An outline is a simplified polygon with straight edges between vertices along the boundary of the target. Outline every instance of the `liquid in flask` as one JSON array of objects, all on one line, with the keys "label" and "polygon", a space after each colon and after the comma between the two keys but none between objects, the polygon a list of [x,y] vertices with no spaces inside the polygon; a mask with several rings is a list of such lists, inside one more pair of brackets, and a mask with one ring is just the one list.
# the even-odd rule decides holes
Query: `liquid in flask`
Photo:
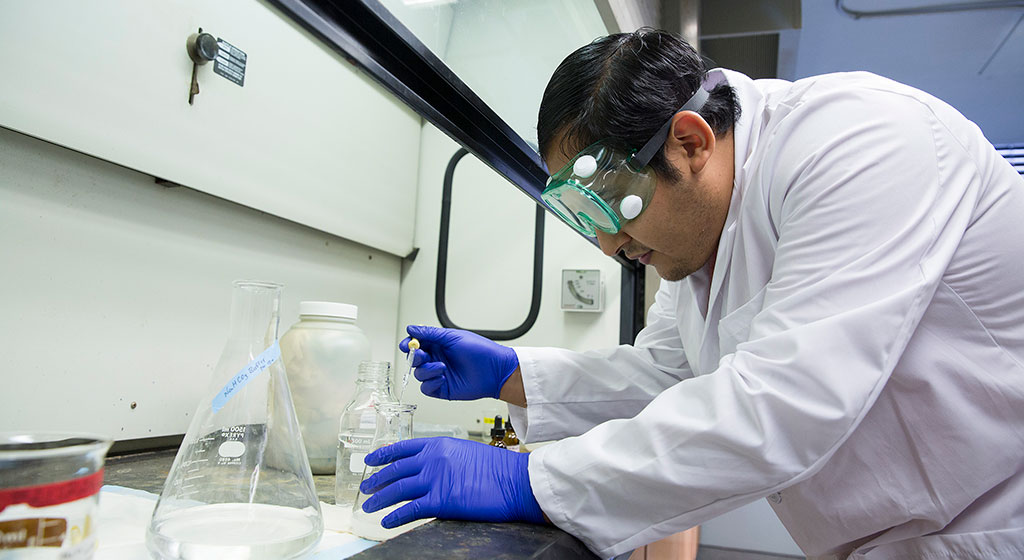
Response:
[{"label": "liquid in flask", "polygon": [[236,282],[233,289],[230,336],[210,382],[182,443],[155,508],[147,534],[147,547],[155,558],[168,560],[231,559],[261,560],[299,558],[314,548],[322,536],[323,519],[277,344],[281,285],[257,282]]}]

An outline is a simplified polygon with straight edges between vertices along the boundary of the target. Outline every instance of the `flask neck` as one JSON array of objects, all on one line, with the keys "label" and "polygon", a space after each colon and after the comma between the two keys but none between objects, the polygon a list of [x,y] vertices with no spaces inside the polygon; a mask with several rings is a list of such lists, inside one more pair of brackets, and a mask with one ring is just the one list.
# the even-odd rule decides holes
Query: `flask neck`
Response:
[{"label": "flask neck", "polygon": [[390,362],[384,361],[365,361],[360,363],[357,373],[356,382],[360,388],[366,387],[376,391],[383,391],[390,395],[391,393],[391,366]]},{"label": "flask neck", "polygon": [[281,285],[258,282],[236,282],[233,290],[229,339],[236,342],[244,341],[251,344],[269,346],[278,338]]},{"label": "flask neck", "polygon": [[357,392],[360,394],[368,393],[377,395],[383,398],[380,400],[394,400],[389,376],[383,376],[378,378],[359,378],[357,381]]}]

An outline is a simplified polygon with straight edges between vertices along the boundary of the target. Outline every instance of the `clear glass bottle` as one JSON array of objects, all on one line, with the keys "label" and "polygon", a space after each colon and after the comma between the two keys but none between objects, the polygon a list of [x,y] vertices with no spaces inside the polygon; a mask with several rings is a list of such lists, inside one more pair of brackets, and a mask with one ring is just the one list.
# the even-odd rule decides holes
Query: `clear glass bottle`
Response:
[{"label": "clear glass bottle", "polygon": [[311,469],[314,474],[335,474],[337,449],[338,423],[344,407],[353,397],[359,364],[370,359],[370,342],[361,329],[355,325],[358,309],[355,305],[333,302],[303,301],[299,303],[300,320],[281,337],[281,352]]},{"label": "clear glass bottle", "polygon": [[[417,405],[388,402],[379,404],[376,410],[376,427],[371,448],[373,450],[413,437],[413,417]],[[359,491],[358,484],[353,496],[355,500],[351,525],[352,533],[365,539],[383,541],[404,531],[404,528],[387,529],[381,526],[381,520],[391,512],[409,502],[402,502],[372,513],[363,513],[362,504],[369,496]],[[384,467],[368,467],[364,465],[360,478],[368,477]]]},{"label": "clear glass bottle", "polygon": [[323,520],[277,344],[281,285],[255,282],[235,282],[232,301],[230,335],[210,383],[182,443],[155,508],[146,537],[147,549],[157,559],[288,559],[301,557],[314,548],[322,536]]},{"label": "clear glass bottle", "polygon": [[349,506],[354,502],[365,465],[363,459],[373,448],[373,441],[376,430],[376,405],[383,403],[397,402],[391,388],[391,363],[386,361],[365,361],[360,364],[356,384],[356,393],[352,400],[346,405],[341,415],[338,437],[335,496],[337,505]]}]

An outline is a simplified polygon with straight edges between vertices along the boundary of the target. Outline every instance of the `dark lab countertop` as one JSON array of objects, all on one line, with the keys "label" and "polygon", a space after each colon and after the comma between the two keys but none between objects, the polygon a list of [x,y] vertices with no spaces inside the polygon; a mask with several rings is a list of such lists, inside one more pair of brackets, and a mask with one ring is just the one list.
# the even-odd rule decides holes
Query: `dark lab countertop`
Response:
[{"label": "dark lab countertop", "polygon": [[[521,559],[550,560],[597,559],[578,539],[555,527],[509,523],[480,523],[440,520],[434,520],[351,557],[360,560],[410,558],[429,559],[463,559],[490,558],[506,560]],[[129,454],[107,458],[104,483],[143,490],[159,494],[173,462],[177,450]],[[319,499],[329,504],[334,502],[334,476],[313,476]]]}]

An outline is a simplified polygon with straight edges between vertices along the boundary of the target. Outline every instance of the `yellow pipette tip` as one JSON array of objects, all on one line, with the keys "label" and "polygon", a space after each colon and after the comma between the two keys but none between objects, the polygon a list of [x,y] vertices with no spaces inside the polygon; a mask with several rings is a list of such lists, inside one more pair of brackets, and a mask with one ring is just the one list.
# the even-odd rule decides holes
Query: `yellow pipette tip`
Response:
[{"label": "yellow pipette tip", "polygon": [[409,351],[413,351],[420,348],[420,343],[417,338],[412,338],[408,344]]}]

